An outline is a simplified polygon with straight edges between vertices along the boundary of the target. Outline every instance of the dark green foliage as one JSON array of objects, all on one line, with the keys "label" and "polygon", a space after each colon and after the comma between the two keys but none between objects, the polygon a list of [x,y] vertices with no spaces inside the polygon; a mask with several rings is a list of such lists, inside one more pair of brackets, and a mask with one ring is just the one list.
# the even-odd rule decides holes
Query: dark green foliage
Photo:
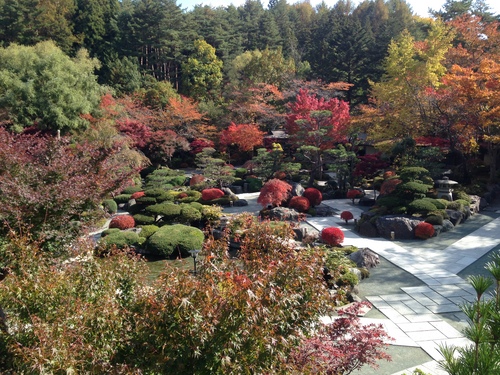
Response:
[{"label": "dark green foliage", "polygon": [[420,181],[427,184],[433,184],[433,181],[429,174],[428,170],[422,167],[405,167],[400,170],[398,174],[400,179],[404,182],[416,181]]},{"label": "dark green foliage", "polygon": [[449,219],[449,215],[447,213],[445,209],[440,209],[442,210],[431,211],[433,212],[428,212],[428,216],[433,215],[437,215],[443,217],[443,219]]},{"label": "dark green foliage", "polygon": [[146,189],[144,192],[146,197],[159,197],[165,194],[166,191],[164,189],[158,188],[149,188],[151,189]]},{"label": "dark green foliage", "polygon": [[139,232],[139,237],[146,238],[146,239],[148,238],[158,230],[159,230],[159,227],[155,225],[144,225],[140,227],[141,229],[140,234]]},{"label": "dark green foliage", "polygon": [[404,205],[405,201],[395,196],[383,196],[385,197],[381,197],[376,201],[376,205],[380,207],[386,207],[390,210],[394,208],[395,207]]},{"label": "dark green foliage", "polygon": [[415,199],[419,199],[424,198],[430,187],[431,186],[415,181],[411,181],[409,182],[404,182],[396,186],[394,193],[401,198],[406,199],[411,201]]},{"label": "dark green foliage", "polygon": [[136,203],[143,205],[152,205],[157,203],[157,198],[148,196],[143,196],[141,197],[136,199]]},{"label": "dark green foliage", "polygon": [[425,222],[434,225],[442,225],[443,223],[443,216],[439,215],[430,215],[426,217]]},{"label": "dark green foliage", "polygon": [[116,232],[113,232],[104,237],[100,242],[106,246],[106,247],[115,246],[120,249],[131,246],[138,245],[140,241],[138,234],[134,232],[130,231],[120,231]]},{"label": "dark green foliage", "polygon": [[118,208],[116,201],[112,199],[107,199],[103,201],[103,206],[106,212],[113,214],[117,212]]},{"label": "dark green foliage", "polygon": [[465,191],[459,190],[455,190],[453,193],[453,199],[456,200],[461,200],[465,201],[469,204],[471,203],[471,199],[469,195]]},{"label": "dark green foliage", "polygon": [[455,202],[459,203],[465,207],[467,207],[467,209],[470,205],[470,200],[458,199],[453,202]]},{"label": "dark green foliage", "polygon": [[407,207],[403,206],[400,206],[393,208],[392,211],[393,214],[405,214],[407,211]]},{"label": "dark green foliage", "polygon": [[202,216],[201,211],[189,204],[181,204],[181,208],[180,215],[178,219],[179,222],[186,224],[190,224],[197,221],[201,220]]},{"label": "dark green foliage", "polygon": [[441,210],[446,208],[448,203],[448,201],[444,199],[427,198],[423,198],[423,200],[425,200],[429,201],[436,206],[438,210]]},{"label": "dark green foliage", "polygon": [[463,209],[463,204],[461,202],[457,201],[452,201],[447,203],[447,209],[455,210],[458,211],[462,211]]},{"label": "dark green foliage", "polygon": [[120,194],[113,198],[117,204],[125,203],[129,203],[127,202],[131,199],[131,195],[133,194]]},{"label": "dark green foliage", "polygon": [[196,202],[200,200],[202,193],[196,190],[188,190],[182,193],[188,194],[187,195],[187,197],[181,198],[176,198],[176,200],[182,203],[187,203]]},{"label": "dark green foliage", "polygon": [[248,184],[248,191],[251,192],[259,192],[263,185],[262,180],[259,179],[254,177],[249,177],[245,179]]},{"label": "dark green foliage", "polygon": [[173,225],[167,225],[162,227],[147,239],[146,246],[148,250],[156,254],[171,258],[183,257],[182,258],[190,256],[189,250],[200,249],[203,243],[204,237],[203,232],[196,228],[180,224]]},{"label": "dark green foliage", "polygon": [[407,209],[410,214],[419,213],[417,214],[422,214],[426,215],[428,212],[437,210],[437,207],[429,200],[421,199],[417,199],[408,204]]},{"label": "dark green foliage", "polygon": [[180,215],[181,209],[180,205],[177,205],[173,203],[167,202],[162,203],[153,205],[146,208],[146,212],[156,215],[162,216],[162,220],[165,221],[173,220]]},{"label": "dark green foliage", "polygon": [[242,178],[246,177],[245,176],[248,172],[246,168],[237,168],[233,171],[235,172],[235,177]]},{"label": "dark green foliage", "polygon": [[110,234],[122,231],[118,228],[109,228],[101,232],[101,238],[105,237]]},{"label": "dark green foliage", "polygon": [[133,217],[137,225],[146,225],[155,223],[155,221],[156,221],[154,217],[138,213],[138,214],[133,215]]},{"label": "dark green foliage", "polygon": [[132,194],[143,190],[141,186],[133,185],[135,186],[130,186],[126,188],[122,191],[122,194]]},{"label": "dark green foliage", "polygon": [[199,203],[206,205],[212,205],[227,206],[231,205],[231,202],[238,200],[238,196],[226,196],[219,198],[208,201],[199,200]]}]

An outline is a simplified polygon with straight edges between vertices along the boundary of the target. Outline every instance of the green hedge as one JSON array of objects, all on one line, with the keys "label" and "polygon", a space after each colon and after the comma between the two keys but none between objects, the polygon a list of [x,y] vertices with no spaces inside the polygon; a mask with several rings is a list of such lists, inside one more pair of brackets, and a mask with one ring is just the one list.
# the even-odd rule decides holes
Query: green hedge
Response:
[{"label": "green hedge", "polygon": [[194,222],[198,221],[202,219],[202,215],[200,211],[196,208],[192,206],[189,204],[181,204],[181,209],[178,221],[185,224],[190,224]]},{"label": "green hedge", "polygon": [[118,206],[115,200],[111,199],[107,199],[103,201],[103,206],[106,212],[113,214],[117,212],[118,208]]},{"label": "green hedge", "polygon": [[133,215],[133,217],[137,225],[147,225],[155,223],[156,219],[152,216],[146,215],[139,213],[140,214]]},{"label": "green hedge", "polygon": [[140,244],[141,242],[137,233],[130,231],[119,231],[117,232],[113,232],[102,238],[101,241],[106,247],[110,247],[114,245],[118,248],[123,248]]},{"label": "green hedge", "polygon": [[161,215],[163,221],[168,221],[173,220],[179,216],[181,211],[181,206],[170,202],[164,202],[162,203],[153,205],[146,207],[146,212],[155,215]]},{"label": "green hedge", "polygon": [[146,248],[154,254],[171,258],[184,257],[190,256],[189,250],[198,249],[202,247],[204,236],[203,232],[197,228],[192,227],[180,224],[174,225],[167,225],[160,228],[146,240]]}]

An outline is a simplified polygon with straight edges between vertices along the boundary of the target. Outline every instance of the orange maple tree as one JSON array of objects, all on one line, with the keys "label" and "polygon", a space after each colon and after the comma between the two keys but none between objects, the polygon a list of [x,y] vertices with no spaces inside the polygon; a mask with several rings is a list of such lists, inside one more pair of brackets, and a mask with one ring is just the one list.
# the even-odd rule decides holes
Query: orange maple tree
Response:
[{"label": "orange maple tree", "polygon": [[254,124],[239,124],[231,123],[231,125],[220,133],[220,145],[225,148],[231,145],[236,145],[240,151],[252,151],[255,146],[262,145],[263,141],[264,132],[260,130],[258,126]]}]

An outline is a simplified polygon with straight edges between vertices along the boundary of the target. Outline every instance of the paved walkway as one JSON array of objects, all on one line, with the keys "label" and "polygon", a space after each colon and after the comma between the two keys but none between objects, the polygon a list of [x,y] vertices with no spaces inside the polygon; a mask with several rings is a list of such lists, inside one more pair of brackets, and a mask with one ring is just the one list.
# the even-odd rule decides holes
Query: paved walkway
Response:
[{"label": "paved walkway", "polygon": [[[343,226],[345,239],[343,244],[369,248],[392,263],[421,280],[426,285],[414,287],[402,287],[400,293],[375,295],[366,297],[388,319],[375,319],[361,318],[367,323],[382,323],[390,336],[396,340],[390,343],[394,345],[420,347],[434,360],[416,367],[426,372],[435,375],[443,375],[448,374],[440,369],[437,362],[443,358],[437,348],[443,344],[460,346],[471,344],[461,333],[441,318],[440,313],[455,313],[456,317],[465,323],[465,316],[458,306],[465,301],[473,301],[475,294],[471,286],[456,274],[476,261],[500,243],[500,216],[487,224],[442,250],[415,247],[413,243],[405,248],[395,242],[379,238],[373,239],[360,237],[353,232],[354,224],[346,225],[338,216],[322,218],[308,218],[307,223],[319,230],[331,226]],[[340,213],[345,210],[351,211],[355,218],[359,218],[363,210],[356,206],[349,200],[334,200],[322,202],[330,206]],[[411,374],[415,366],[392,375]]]}]

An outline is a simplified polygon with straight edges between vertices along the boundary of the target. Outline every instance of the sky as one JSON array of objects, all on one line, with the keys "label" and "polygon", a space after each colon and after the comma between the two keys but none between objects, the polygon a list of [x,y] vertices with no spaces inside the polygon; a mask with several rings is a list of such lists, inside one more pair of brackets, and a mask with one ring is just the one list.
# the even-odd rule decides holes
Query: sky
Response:
[{"label": "sky", "polygon": [[[410,4],[414,12],[415,13],[423,17],[429,17],[428,8],[430,7],[434,10],[439,10],[446,1],[444,0],[407,0],[407,3]],[[209,5],[214,7],[221,6],[227,6],[231,4],[238,6],[243,4],[246,0],[177,0],[177,4],[180,4],[182,8],[192,9],[193,5]],[[500,2],[497,0],[490,0],[485,2],[490,6],[491,10],[494,14],[500,14]],[[338,0],[325,0],[325,3],[330,6],[334,5]],[[320,0],[310,0],[310,3],[314,6],[322,2]],[[265,6],[267,6],[268,0],[261,0],[261,3]],[[288,0],[289,5],[300,1]],[[360,2],[355,0],[354,0],[355,5]]]}]

